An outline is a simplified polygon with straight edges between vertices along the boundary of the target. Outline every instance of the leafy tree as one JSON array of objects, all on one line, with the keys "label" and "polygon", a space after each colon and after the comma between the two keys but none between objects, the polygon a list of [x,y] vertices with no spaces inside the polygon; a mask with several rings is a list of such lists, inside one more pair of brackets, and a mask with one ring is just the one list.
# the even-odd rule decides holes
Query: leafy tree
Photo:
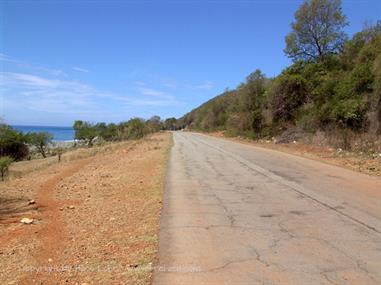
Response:
[{"label": "leafy tree", "polygon": [[143,120],[139,118],[132,118],[134,119],[130,119],[126,124],[126,127],[125,132],[126,130],[127,139],[138,139],[142,138],[147,134],[147,130],[145,124]]},{"label": "leafy tree", "polygon": [[103,138],[106,136],[107,136],[108,127],[106,123],[102,122],[101,122],[94,124],[94,127],[97,131],[99,136]]},{"label": "leafy tree", "polygon": [[176,118],[172,117],[173,118],[167,118],[164,122],[164,128],[167,130],[174,130],[176,129],[176,125],[177,121]]},{"label": "leafy tree", "polygon": [[286,47],[284,51],[288,56],[294,60],[312,60],[336,53],[342,48],[346,38],[343,28],[347,25],[346,17],[342,14],[341,4],[341,0],[306,0],[300,7],[295,14],[295,22],[292,23],[292,32],[286,36]]},{"label": "leafy tree", "polygon": [[100,127],[98,123],[97,126],[99,132],[99,136],[103,138],[104,140],[109,141],[113,141],[118,140],[118,127],[116,124],[112,123],[111,123],[107,125],[101,125]]},{"label": "leafy tree", "polygon": [[377,63],[376,57],[381,53],[381,47],[380,43],[381,39],[381,21],[378,21],[374,26],[370,25],[366,25],[364,29],[354,35],[352,39],[346,42],[344,46],[343,51],[340,55],[343,67],[348,70],[352,69],[355,65],[359,63],[372,62]]},{"label": "leafy tree", "polygon": [[159,131],[162,127],[162,122],[160,117],[158,116],[153,116],[145,123],[147,124],[149,129],[150,129],[150,132],[154,132]]},{"label": "leafy tree", "polygon": [[332,108],[331,115],[333,119],[340,127],[349,128],[356,130],[357,129],[364,128],[366,123],[366,113],[367,109],[365,100],[360,97],[356,98],[344,99],[336,101],[333,105],[332,103]]},{"label": "leafy tree", "polygon": [[248,113],[247,118],[249,121],[250,130],[254,131],[258,136],[261,131],[263,127],[264,123],[264,119],[262,115],[262,110],[265,109],[265,95],[267,79],[261,71],[258,69],[252,73],[246,78],[246,82],[240,90],[238,90],[238,96],[240,97],[239,104],[239,110]]},{"label": "leafy tree", "polygon": [[0,124],[0,156],[9,156],[16,160],[21,160],[28,156],[29,150],[27,144],[27,138],[23,133],[13,129],[11,126],[4,124]]},{"label": "leafy tree", "polygon": [[95,125],[89,122],[81,121],[82,120],[77,120],[76,122],[75,120],[73,127],[75,131],[75,137],[77,140],[81,140],[86,142],[90,148],[93,144],[94,139],[99,135],[99,131]]},{"label": "leafy tree", "polygon": [[7,156],[2,156],[4,157],[0,157],[0,172],[2,181],[4,181],[5,176],[8,174],[9,168],[9,167],[13,161],[13,159],[11,157]]},{"label": "leafy tree", "polygon": [[107,124],[103,122],[101,122],[94,125],[94,126],[99,136],[100,137],[107,141],[114,141],[118,139],[118,129],[117,125],[113,123]]},{"label": "leafy tree", "polygon": [[49,144],[51,144],[52,143],[53,135],[47,132],[31,132],[26,135],[27,137],[28,143],[34,146],[41,155],[45,158],[46,158],[46,150]]},{"label": "leafy tree", "polygon": [[155,115],[153,116],[147,121],[154,124],[159,125],[161,124],[161,120],[160,116]]},{"label": "leafy tree", "polygon": [[271,92],[271,101],[273,117],[273,121],[276,123],[278,122],[295,121],[299,109],[307,100],[307,94],[308,96],[306,81],[301,75],[297,74],[291,74],[286,72],[277,78],[273,84]]}]

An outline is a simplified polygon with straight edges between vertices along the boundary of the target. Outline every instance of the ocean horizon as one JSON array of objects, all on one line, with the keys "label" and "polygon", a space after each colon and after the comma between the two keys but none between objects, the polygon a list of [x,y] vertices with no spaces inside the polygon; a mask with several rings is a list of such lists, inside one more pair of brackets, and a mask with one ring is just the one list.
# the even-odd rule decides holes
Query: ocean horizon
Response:
[{"label": "ocean horizon", "polygon": [[12,125],[13,128],[24,133],[33,132],[47,132],[52,134],[53,136],[53,141],[61,142],[68,141],[73,141],[74,139],[74,130],[72,127],[60,126],[40,126],[20,125]]}]

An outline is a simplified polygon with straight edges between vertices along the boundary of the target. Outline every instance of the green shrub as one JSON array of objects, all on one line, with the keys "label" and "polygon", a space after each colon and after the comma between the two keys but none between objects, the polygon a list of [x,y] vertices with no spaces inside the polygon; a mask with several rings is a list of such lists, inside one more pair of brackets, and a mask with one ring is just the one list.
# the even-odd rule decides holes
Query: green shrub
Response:
[{"label": "green shrub", "polygon": [[331,114],[335,122],[336,122],[343,127],[347,127],[352,129],[357,130],[366,126],[366,110],[367,112],[366,103],[362,98],[357,98],[353,99],[342,100],[335,103],[332,109]]},{"label": "green shrub", "polygon": [[2,156],[4,157],[0,157],[0,173],[2,181],[4,181],[5,176],[8,174],[9,168],[9,167],[13,161],[13,159],[11,157],[7,156]]},{"label": "green shrub", "polygon": [[143,137],[148,133],[148,129],[146,127],[145,123],[142,119],[138,118],[134,118],[124,123],[121,123],[121,127],[122,135],[124,139],[139,139]]},{"label": "green shrub", "polygon": [[275,123],[285,121],[295,121],[297,112],[302,105],[306,102],[307,98],[307,91],[306,80],[300,75],[296,75],[284,73],[275,80],[271,94],[272,94],[271,103],[272,108],[273,120]]},{"label": "green shrub", "polygon": [[0,124],[0,156],[9,156],[16,160],[21,160],[27,157],[29,153],[29,150],[27,144],[27,138],[23,133],[13,129],[13,128],[8,125],[4,124]]}]

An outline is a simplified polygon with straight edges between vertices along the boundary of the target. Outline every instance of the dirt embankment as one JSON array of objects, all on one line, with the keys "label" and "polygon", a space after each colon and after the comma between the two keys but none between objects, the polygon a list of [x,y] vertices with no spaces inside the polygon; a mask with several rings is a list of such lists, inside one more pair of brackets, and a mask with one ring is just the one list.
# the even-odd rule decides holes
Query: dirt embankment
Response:
[{"label": "dirt embankment", "polygon": [[[38,167],[33,171],[0,184],[0,279],[2,284],[150,284],[152,268],[157,249],[159,222],[167,156],[171,142],[170,133],[154,135],[140,141],[120,143],[116,148],[108,146],[97,153],[85,158],[72,159],[58,163],[50,163],[45,167]],[[20,220],[25,217],[33,219],[33,224],[29,225],[20,224]],[[34,169],[33,165],[27,165],[27,169]]]}]

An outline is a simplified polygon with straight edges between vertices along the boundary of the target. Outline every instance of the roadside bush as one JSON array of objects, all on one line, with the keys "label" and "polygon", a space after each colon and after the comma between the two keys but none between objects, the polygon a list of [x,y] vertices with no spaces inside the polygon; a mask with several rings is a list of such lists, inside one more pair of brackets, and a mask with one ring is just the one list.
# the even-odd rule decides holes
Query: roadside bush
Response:
[{"label": "roadside bush", "polygon": [[250,115],[250,113],[246,112],[244,113],[235,113],[230,115],[227,122],[227,128],[228,132],[232,134],[241,135],[251,130],[252,124],[252,119]]},{"label": "roadside bush", "polygon": [[349,128],[353,130],[358,130],[366,127],[367,121],[366,113],[367,109],[366,103],[363,98],[357,98],[353,99],[341,100],[334,103],[331,113],[331,117],[332,117],[334,122],[335,122],[344,128]]},{"label": "roadside bush", "polygon": [[126,125],[126,131],[127,139],[139,139],[144,137],[148,132],[148,131],[143,120],[138,118],[133,118],[128,121]]},{"label": "roadside bush", "polygon": [[13,128],[8,125],[4,124],[0,124],[0,156],[8,156],[15,160],[21,160],[27,157],[29,153],[29,150],[27,144],[27,138],[23,133],[13,129]]},{"label": "roadside bush", "polygon": [[9,167],[13,161],[13,159],[11,157],[7,156],[2,156],[4,157],[0,157],[0,173],[2,181],[4,181],[5,176],[8,174],[9,168]]},{"label": "roadside bush", "polygon": [[290,74],[284,73],[277,78],[274,83],[271,92],[271,102],[273,118],[273,122],[275,123],[283,121],[295,121],[297,113],[300,107],[306,102],[307,98],[307,88],[305,79],[301,75],[295,74]]}]

